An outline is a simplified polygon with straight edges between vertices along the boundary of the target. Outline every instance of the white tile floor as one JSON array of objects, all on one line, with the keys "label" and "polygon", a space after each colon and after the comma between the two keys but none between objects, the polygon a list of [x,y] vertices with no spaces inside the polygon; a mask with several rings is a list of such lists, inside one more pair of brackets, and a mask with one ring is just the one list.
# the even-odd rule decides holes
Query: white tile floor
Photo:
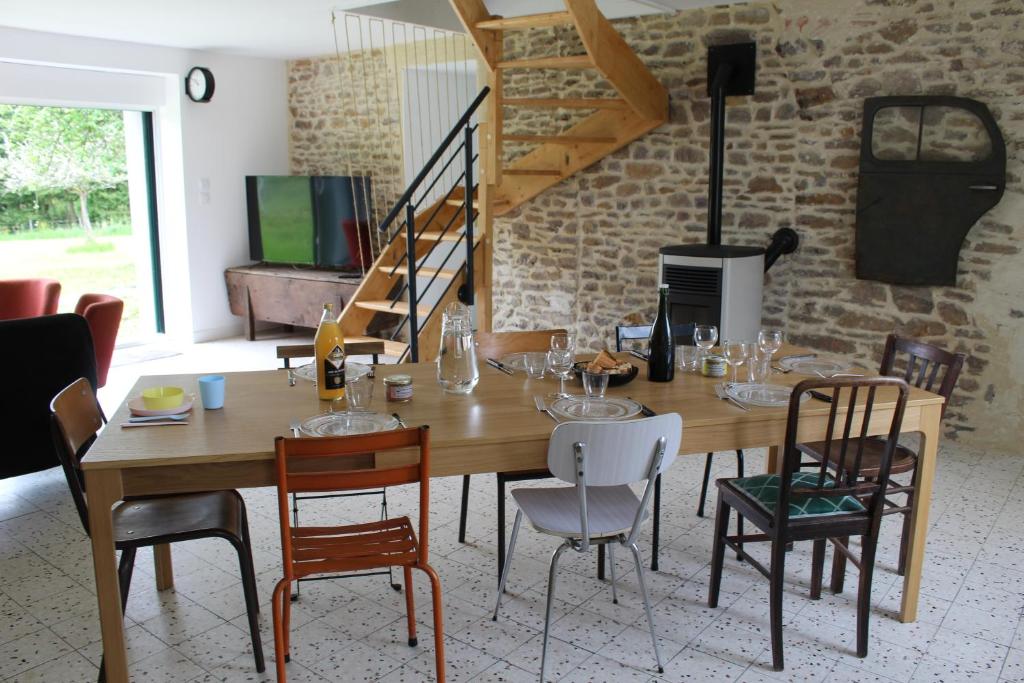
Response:
[{"label": "white tile floor", "polygon": [[[727,558],[719,609],[705,607],[712,522],[694,515],[703,457],[681,458],[666,477],[661,571],[647,574],[666,671],[657,676],[636,583],[625,554],[619,552],[620,605],[612,605],[608,585],[594,578],[594,559],[563,555],[549,658],[549,679],[569,682],[737,680],[744,681],[1024,681],[1024,571],[1018,564],[1024,541],[1024,460],[946,443],[941,450],[918,623],[908,626],[895,620],[902,584],[894,572],[899,528],[895,518],[886,520],[875,581],[869,657],[854,656],[853,568],[845,595],[808,600],[809,546],[802,544],[787,557],[786,672],[772,672],[767,620],[767,584],[753,569]],[[59,469],[0,481],[0,679],[14,681],[94,681],[100,654],[90,552]],[[264,620],[262,634],[270,672],[255,674],[235,556],[226,541],[209,540],[174,546],[176,589],[162,593],[154,591],[151,554],[141,552],[125,621],[134,678],[147,681],[273,681],[268,596],[280,573],[275,494],[271,489],[246,490]],[[474,476],[468,545],[457,544],[458,479],[432,481],[431,557],[443,581],[449,681],[533,681],[538,679],[547,562],[554,540],[523,529],[500,621],[491,622],[494,588],[494,477]],[[382,576],[304,585],[293,615],[291,681],[427,681],[434,676],[427,582],[416,577],[419,647],[406,645],[403,596],[391,590]],[[177,357],[116,369],[103,401],[117,403],[137,373],[274,367],[272,341],[200,345]],[[306,520],[367,520],[377,512],[369,498],[306,504]],[[411,490],[389,490],[391,514],[415,514],[415,498]],[[717,476],[731,475],[734,458],[724,452],[717,457]],[[764,454],[749,453],[748,469],[758,471]],[[649,534],[642,537],[642,549],[649,552]]]}]

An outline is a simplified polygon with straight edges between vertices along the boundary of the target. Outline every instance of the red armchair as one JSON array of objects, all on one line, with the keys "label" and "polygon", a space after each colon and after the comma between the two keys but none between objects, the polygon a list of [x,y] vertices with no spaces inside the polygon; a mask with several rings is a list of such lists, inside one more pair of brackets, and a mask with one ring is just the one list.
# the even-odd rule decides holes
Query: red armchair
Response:
[{"label": "red armchair", "polygon": [[112,296],[103,294],[82,294],[76,306],[75,313],[85,318],[92,334],[96,360],[97,378],[97,386],[101,387],[105,385],[124,305],[122,300]]},{"label": "red armchair", "polygon": [[20,279],[0,280],[0,320],[6,320],[56,314],[61,287],[60,282],[50,279],[38,278],[36,279]]}]

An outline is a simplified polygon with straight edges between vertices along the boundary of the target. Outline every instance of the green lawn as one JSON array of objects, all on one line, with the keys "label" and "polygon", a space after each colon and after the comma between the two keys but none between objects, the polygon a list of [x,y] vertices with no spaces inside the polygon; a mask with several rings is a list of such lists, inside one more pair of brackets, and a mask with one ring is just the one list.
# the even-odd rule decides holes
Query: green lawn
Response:
[{"label": "green lawn", "polygon": [[59,311],[72,312],[81,294],[89,292],[110,294],[124,300],[125,308],[118,337],[119,343],[136,338],[153,329],[151,321],[140,321],[140,296],[136,286],[136,272],[131,236],[107,236],[97,238],[97,243],[111,244],[113,249],[102,251],[83,247],[85,240],[80,238],[0,240],[0,278],[50,277],[59,280],[62,284]]}]

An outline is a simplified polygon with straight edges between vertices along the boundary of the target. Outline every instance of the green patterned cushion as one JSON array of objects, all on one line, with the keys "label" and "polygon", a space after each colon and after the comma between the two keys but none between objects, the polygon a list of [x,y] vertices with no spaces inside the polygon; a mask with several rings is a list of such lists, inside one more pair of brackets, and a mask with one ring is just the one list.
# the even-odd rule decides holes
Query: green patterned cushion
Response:
[{"label": "green patterned cushion", "polygon": [[[832,497],[826,496],[792,495],[789,505],[789,517],[796,517],[818,515],[833,515],[854,512],[863,512],[866,508],[853,496]],[[730,480],[733,485],[750,495],[770,513],[774,514],[778,500],[780,475],[766,474]],[[791,486],[813,488],[818,486],[819,472],[796,472],[792,475]],[[826,477],[825,487],[835,487],[835,481],[830,477]]]}]

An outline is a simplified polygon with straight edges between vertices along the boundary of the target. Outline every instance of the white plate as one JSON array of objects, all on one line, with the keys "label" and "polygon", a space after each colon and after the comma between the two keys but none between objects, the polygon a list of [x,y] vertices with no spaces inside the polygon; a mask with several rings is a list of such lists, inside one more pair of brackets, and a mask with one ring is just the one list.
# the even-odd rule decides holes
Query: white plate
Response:
[{"label": "white plate", "polygon": [[152,410],[146,409],[142,397],[138,396],[130,399],[127,404],[132,415],[144,417],[177,415],[185,413],[191,410],[195,399],[194,394],[186,394],[182,404],[174,408],[159,410]]},{"label": "white plate", "polygon": [[[726,394],[732,398],[744,404],[761,407],[788,407],[792,391],[792,387],[769,384],[737,383],[726,383],[725,388]],[[805,393],[801,398],[801,402],[808,400],[811,396]]]},{"label": "white plate", "polygon": [[364,412],[349,413],[327,413],[314,416],[303,421],[299,427],[300,431],[308,436],[318,437],[325,436],[344,436],[388,431],[396,429],[400,426],[398,421],[392,416],[379,413]]},{"label": "white plate", "polygon": [[842,361],[834,359],[824,359],[799,358],[795,359],[782,359],[779,364],[783,369],[802,374],[814,376],[822,376],[829,377],[834,374],[843,372],[848,369],[849,365]]},{"label": "white plate", "polygon": [[[292,369],[293,376],[302,379],[313,382],[315,386],[317,379],[317,372],[315,363],[309,363]],[[345,366],[346,372],[346,379],[353,377],[359,377],[370,373],[371,369],[369,365],[353,362],[346,362]],[[350,371],[355,373],[353,376]]]},{"label": "white plate", "polygon": [[629,418],[641,413],[642,408],[640,404],[630,399],[613,397],[608,397],[602,400],[590,400],[583,396],[569,396],[571,397],[557,399],[550,405],[550,410],[557,415],[570,420],[619,420]]}]

